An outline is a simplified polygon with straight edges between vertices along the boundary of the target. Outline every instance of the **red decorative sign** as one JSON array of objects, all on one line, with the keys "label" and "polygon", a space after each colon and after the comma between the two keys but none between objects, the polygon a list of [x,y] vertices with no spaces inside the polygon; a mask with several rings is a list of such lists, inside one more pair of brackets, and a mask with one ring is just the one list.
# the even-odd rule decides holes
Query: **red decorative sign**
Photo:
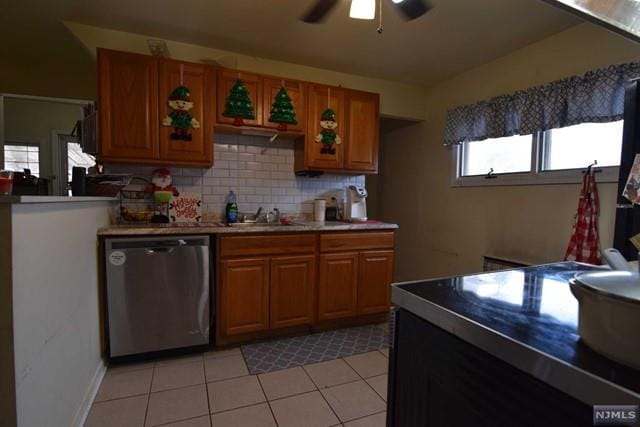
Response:
[{"label": "red decorative sign", "polygon": [[201,213],[201,198],[199,194],[183,194],[173,198],[170,204],[169,211],[169,215],[171,222],[181,223],[182,222],[200,222],[202,218]]}]

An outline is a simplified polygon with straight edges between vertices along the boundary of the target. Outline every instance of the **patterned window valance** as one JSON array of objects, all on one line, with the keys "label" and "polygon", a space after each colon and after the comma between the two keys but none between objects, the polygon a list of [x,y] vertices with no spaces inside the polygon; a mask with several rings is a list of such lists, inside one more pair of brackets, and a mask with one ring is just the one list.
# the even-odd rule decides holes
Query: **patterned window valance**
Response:
[{"label": "patterned window valance", "polygon": [[541,131],[589,122],[609,122],[623,119],[625,85],[632,79],[640,78],[640,63],[626,63],[588,72],[582,76],[574,76],[544,85],[493,98],[489,100],[459,107],[448,111],[444,139],[444,145],[516,135],[526,135]]}]

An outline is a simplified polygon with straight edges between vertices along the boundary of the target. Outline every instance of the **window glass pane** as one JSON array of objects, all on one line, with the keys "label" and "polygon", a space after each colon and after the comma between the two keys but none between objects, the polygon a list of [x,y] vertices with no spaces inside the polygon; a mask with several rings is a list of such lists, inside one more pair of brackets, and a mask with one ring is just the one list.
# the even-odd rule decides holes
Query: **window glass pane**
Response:
[{"label": "window glass pane", "polygon": [[68,180],[71,181],[72,179],[72,168],[75,166],[83,167],[87,169],[95,164],[95,158],[92,156],[83,152],[81,146],[77,143],[70,142],[67,144],[68,164]]},{"label": "window glass pane", "polygon": [[4,144],[4,156],[5,160],[3,169],[17,171],[22,171],[25,169],[30,169],[32,174],[39,177],[39,145],[21,144],[13,144]]},{"label": "window glass pane", "polygon": [[527,172],[531,170],[532,144],[532,135],[517,135],[515,136],[464,143],[462,150],[463,154],[462,171],[462,176],[486,175],[492,167],[495,173]]},{"label": "window glass pane", "polygon": [[551,170],[584,168],[596,160],[599,166],[618,166],[620,161],[622,141],[623,121],[607,123],[587,123],[553,130],[545,132],[545,155],[544,170]]}]

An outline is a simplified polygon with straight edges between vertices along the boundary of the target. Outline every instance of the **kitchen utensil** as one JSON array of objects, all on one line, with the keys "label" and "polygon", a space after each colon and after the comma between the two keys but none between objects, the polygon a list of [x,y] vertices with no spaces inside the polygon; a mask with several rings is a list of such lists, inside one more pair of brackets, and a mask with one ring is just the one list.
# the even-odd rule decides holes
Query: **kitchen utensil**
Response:
[{"label": "kitchen utensil", "polygon": [[601,251],[602,256],[612,269],[622,271],[635,271],[633,267],[626,260],[619,251],[613,248],[609,248]]},{"label": "kitchen utensil", "polygon": [[628,271],[601,271],[577,274],[570,282],[571,291],[579,302],[579,310],[578,331],[583,341],[594,350],[612,359],[629,366],[640,369],[640,298],[640,273]]},{"label": "kitchen utensil", "polygon": [[324,199],[315,199],[314,202],[314,221],[319,222],[324,222],[325,218],[326,204],[326,200]]}]

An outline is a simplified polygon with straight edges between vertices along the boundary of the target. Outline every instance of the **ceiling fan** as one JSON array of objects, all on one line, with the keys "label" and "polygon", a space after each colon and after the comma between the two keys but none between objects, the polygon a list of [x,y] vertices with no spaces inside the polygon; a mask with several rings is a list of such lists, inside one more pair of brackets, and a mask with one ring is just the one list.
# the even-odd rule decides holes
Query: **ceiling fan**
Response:
[{"label": "ceiling fan", "polygon": [[[391,0],[394,6],[407,21],[415,19],[426,13],[432,7],[426,0]],[[304,22],[309,23],[318,23],[323,21],[335,7],[340,0],[317,0],[300,19]],[[367,19],[371,20],[375,18],[376,0],[351,0],[350,17],[357,19]]]}]

